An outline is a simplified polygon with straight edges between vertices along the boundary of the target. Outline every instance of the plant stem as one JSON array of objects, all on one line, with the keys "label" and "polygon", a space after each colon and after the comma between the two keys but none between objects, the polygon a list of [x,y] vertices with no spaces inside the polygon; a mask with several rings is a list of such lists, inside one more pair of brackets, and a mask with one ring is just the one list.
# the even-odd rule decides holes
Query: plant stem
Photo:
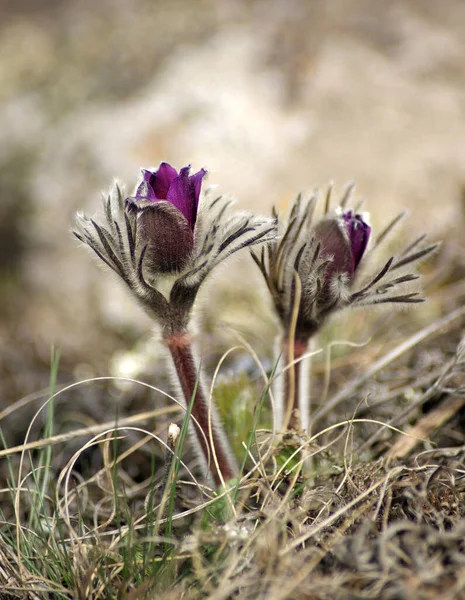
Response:
[{"label": "plant stem", "polygon": [[204,458],[209,468],[215,484],[219,486],[237,475],[237,467],[225,435],[216,417],[213,406],[209,407],[199,377],[199,372],[196,368],[189,335],[187,332],[171,333],[172,334],[164,338],[170,352],[187,406],[191,402],[194,392],[195,396],[192,409],[193,423],[192,427]]},{"label": "plant stem", "polygon": [[286,410],[283,428],[288,430],[292,429],[299,430],[302,428],[302,421],[306,420],[301,413],[302,403],[305,407],[308,402],[302,402],[303,399],[300,398],[301,390],[302,364],[301,359],[306,352],[308,347],[308,341],[293,340],[292,341],[285,337],[282,342],[282,353],[286,360],[286,367],[283,384],[284,388],[284,398],[286,405]]}]

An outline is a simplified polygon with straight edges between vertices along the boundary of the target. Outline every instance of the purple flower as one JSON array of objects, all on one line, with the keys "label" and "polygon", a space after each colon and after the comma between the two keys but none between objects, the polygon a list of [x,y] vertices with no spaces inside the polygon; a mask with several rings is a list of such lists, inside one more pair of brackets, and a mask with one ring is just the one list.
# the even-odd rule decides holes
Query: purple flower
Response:
[{"label": "purple flower", "polygon": [[351,210],[344,213],[343,218],[351,249],[353,264],[352,273],[356,270],[367,247],[370,238],[371,228],[368,224],[364,222],[363,217],[359,214],[355,214],[355,216]]},{"label": "purple flower", "polygon": [[165,273],[178,272],[183,269],[192,253],[194,244],[194,230],[197,218],[199,199],[202,181],[207,172],[203,168],[194,175],[189,175],[190,166],[182,168],[179,173],[167,163],[163,162],[157,171],[143,170],[143,182],[138,186],[135,197],[126,199],[128,209],[138,214],[138,244],[145,248],[144,263],[154,272]]},{"label": "purple flower", "polygon": [[342,217],[334,217],[325,219],[316,224],[314,228],[314,238],[319,247],[319,254],[326,262],[324,268],[324,279],[323,287],[326,292],[335,277],[345,274],[350,282],[352,281],[356,270],[368,245],[371,229],[361,215],[349,211],[342,214]]},{"label": "purple flower", "polygon": [[[364,280],[360,280],[361,268],[371,235],[371,228],[361,214],[346,208],[353,186],[349,186],[335,211],[329,211],[331,187],[326,196],[326,207],[323,217],[318,220],[314,218],[317,193],[305,203],[299,195],[291,210],[287,224],[280,223],[282,234],[280,238],[271,242],[266,252],[263,248],[260,255],[252,251],[252,256],[262,272],[273,299],[275,307],[285,331],[289,330],[296,299],[296,273],[301,283],[299,308],[295,328],[295,340],[306,343],[332,313],[349,306],[375,305],[388,303],[400,306],[421,302],[418,289],[412,284],[419,276],[409,270],[408,265],[419,260],[434,250],[436,244],[418,248],[424,237],[419,238],[398,256],[392,256],[379,271]],[[398,216],[377,237],[373,245],[375,249],[400,220]]]},{"label": "purple flower", "polygon": [[276,238],[276,221],[246,212],[233,213],[231,199],[205,194],[199,203],[202,181],[207,172],[203,169],[190,176],[190,166],[181,169],[179,173],[167,163],[161,163],[157,171],[142,170],[142,180],[133,196],[127,197],[125,191],[117,183],[112,187],[104,204],[104,215],[94,219],[78,212],[74,234],[79,240],[90,247],[103,262],[120,276],[145,308],[160,323],[164,335],[186,330],[198,290],[213,269],[226,258],[246,247],[269,242]]},{"label": "purple flower", "polygon": [[179,173],[168,163],[162,162],[158,170],[154,172],[147,170],[143,170],[143,181],[138,187],[135,198],[138,200],[147,200],[154,202],[165,200],[172,204],[184,216],[192,231],[193,231],[196,223],[200,192],[203,177],[207,174],[206,170],[202,169],[193,175],[189,175],[190,165],[181,169]]}]

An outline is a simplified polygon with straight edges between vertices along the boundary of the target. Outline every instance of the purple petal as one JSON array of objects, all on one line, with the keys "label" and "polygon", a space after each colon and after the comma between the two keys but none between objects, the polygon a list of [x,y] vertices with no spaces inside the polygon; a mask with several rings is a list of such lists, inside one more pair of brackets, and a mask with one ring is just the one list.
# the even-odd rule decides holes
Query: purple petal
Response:
[{"label": "purple petal", "polygon": [[154,174],[150,171],[146,170],[142,170],[143,180],[137,189],[135,196],[136,199],[145,199],[155,201],[156,199],[155,193],[150,183],[151,178]]},{"label": "purple petal", "polygon": [[142,170],[143,180],[139,186],[136,193],[136,198],[143,198],[153,201],[166,199],[170,186],[173,181],[178,175],[176,170],[167,163],[162,162],[158,170],[154,172],[147,170]]},{"label": "purple petal", "polygon": [[151,171],[146,169],[142,169],[143,179],[145,182],[150,183],[150,181],[152,177],[154,174],[155,173]]},{"label": "purple petal", "polygon": [[171,166],[167,162],[162,162],[158,170],[154,173],[150,182],[153,189],[155,193],[156,199],[167,199],[168,192],[173,182],[178,175],[177,171]]},{"label": "purple petal", "polygon": [[354,262],[354,270],[357,268],[367,247],[371,231],[370,226],[364,222],[362,216],[358,214],[354,216],[351,210],[343,215],[346,230],[348,235]]},{"label": "purple petal", "polygon": [[190,166],[181,169],[179,174],[172,183],[167,195],[166,199],[170,202],[183,214],[193,231],[196,222],[198,205],[202,178],[206,173],[203,169],[193,176],[189,176]]},{"label": "purple petal", "polygon": [[198,206],[202,182],[203,177],[208,173],[205,169],[201,169],[201,170],[192,176],[191,177],[191,181],[193,182],[195,198],[196,198],[197,206]]},{"label": "purple petal", "polygon": [[325,271],[325,278],[327,282],[336,274],[347,273],[351,278],[355,269],[353,256],[350,245],[338,219],[325,219],[317,224],[314,229],[315,241],[321,245],[320,257],[327,259],[332,256],[332,260],[327,267]]}]

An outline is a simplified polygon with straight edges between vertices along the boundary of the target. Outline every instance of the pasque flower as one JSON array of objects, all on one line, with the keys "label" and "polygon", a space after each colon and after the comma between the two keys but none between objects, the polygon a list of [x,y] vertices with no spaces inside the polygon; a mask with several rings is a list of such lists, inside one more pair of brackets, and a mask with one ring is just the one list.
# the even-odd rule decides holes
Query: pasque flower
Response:
[{"label": "pasque flower", "polygon": [[[323,219],[315,224],[312,232],[313,242],[309,244],[309,251],[312,246],[314,250],[310,262],[308,256],[302,256],[299,272],[304,278],[304,292],[308,292],[307,288],[311,281],[315,286],[312,292],[314,299],[314,321],[321,319],[339,303],[344,302],[344,288],[352,283],[358,267],[367,247],[370,238],[371,228],[365,221],[366,217],[349,210]],[[310,330],[318,325],[309,323]],[[312,282],[313,276],[317,275],[316,280]]]},{"label": "pasque flower", "polygon": [[181,169],[179,173],[167,163],[162,163],[157,170],[142,170],[143,178],[134,195],[126,198],[122,189],[115,183],[104,203],[104,217],[98,221],[78,213],[75,235],[92,249],[102,261],[119,275],[150,315],[154,317],[161,328],[163,338],[171,354],[185,399],[188,404],[195,393],[192,415],[196,421],[195,434],[202,456],[208,464],[215,483],[219,484],[235,475],[236,465],[213,407],[209,410],[193,357],[188,330],[191,311],[199,288],[212,269],[228,256],[247,246],[270,241],[276,236],[276,219],[268,219],[247,213],[235,213],[231,211],[231,202],[220,196],[212,199],[200,198],[202,181],[207,172],[203,169],[191,176],[189,166]]},{"label": "pasque flower", "polygon": [[126,199],[127,209],[135,214],[138,220],[139,230],[136,242],[142,248],[146,248],[144,260],[150,270],[155,273],[168,273],[181,271],[186,265],[194,249],[194,233],[197,217],[202,178],[207,174],[203,169],[194,175],[189,175],[190,167],[184,167],[179,173],[167,163],[162,163],[156,172],[144,170],[142,183],[138,186],[135,197]]},{"label": "pasque flower", "polygon": [[207,171],[201,170],[193,175],[189,175],[190,167],[183,168],[179,173],[167,163],[162,163],[157,171],[143,170],[143,179],[134,196],[127,197],[118,184],[114,185],[105,201],[103,218],[95,220],[82,214],[77,214],[75,235],[94,250],[101,259],[122,278],[148,312],[159,322],[164,335],[184,329],[188,323],[191,309],[200,286],[212,270],[227,257],[245,247],[269,241],[276,236],[276,219],[269,219],[248,213],[231,211],[232,202],[221,197],[199,199],[202,181]]},{"label": "pasque flower", "polygon": [[[284,393],[287,403],[285,426],[297,427],[307,424],[305,399],[300,392],[300,359],[308,349],[309,341],[331,314],[346,307],[385,303],[405,305],[424,301],[418,289],[411,285],[419,276],[410,270],[411,265],[431,252],[437,245],[420,246],[426,236],[421,236],[397,256],[393,256],[371,277],[363,278],[363,265],[371,235],[371,228],[367,221],[367,215],[347,207],[353,186],[349,186],[337,208],[330,212],[331,187],[328,192],[323,216],[319,220],[314,219],[317,194],[304,203],[299,195],[292,207],[287,223],[277,222],[283,234],[268,244],[259,255],[252,251],[252,256],[263,274],[282,325],[283,335],[280,350],[289,362],[284,379]],[[403,215],[402,213],[391,222],[373,243],[370,253],[383,241]]]}]

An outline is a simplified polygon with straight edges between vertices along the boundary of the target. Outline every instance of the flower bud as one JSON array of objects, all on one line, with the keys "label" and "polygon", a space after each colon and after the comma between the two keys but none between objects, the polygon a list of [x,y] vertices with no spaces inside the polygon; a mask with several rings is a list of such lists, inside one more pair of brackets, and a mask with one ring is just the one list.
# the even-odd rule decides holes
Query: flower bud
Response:
[{"label": "flower bud", "polygon": [[136,244],[139,250],[144,253],[144,265],[151,274],[177,272],[181,271],[186,265],[192,253],[194,244],[194,231],[197,215],[202,179],[207,172],[203,169],[194,175],[189,176],[190,166],[183,168],[179,173],[167,163],[162,163],[157,171],[143,170],[143,182],[138,187],[135,197],[126,199],[127,210],[137,213],[137,229]]},{"label": "flower bud", "polygon": [[199,206],[201,187],[206,171],[202,169],[190,176],[190,166],[177,171],[167,163],[161,163],[157,171],[142,170],[143,179],[133,196],[128,198],[118,184],[114,185],[104,203],[104,215],[97,220],[78,213],[74,233],[79,240],[91,248],[103,262],[120,276],[149,314],[158,321],[164,336],[186,331],[198,290],[213,269],[225,259],[243,248],[270,242],[276,238],[276,220],[245,212],[235,213],[231,210],[232,201],[224,197],[203,197],[203,206]]},{"label": "flower bud", "polygon": [[188,223],[181,213],[173,205],[166,201],[148,202],[134,202],[132,198],[127,200],[129,207],[137,212],[137,229],[136,244],[140,251],[145,251],[144,258],[144,265],[148,272],[153,274],[160,273],[167,273],[181,271],[185,266],[193,250],[194,237]]},{"label": "flower bud", "polygon": [[206,174],[206,170],[202,169],[193,175],[189,175],[190,166],[182,168],[178,174],[176,170],[167,163],[162,162],[158,170],[154,172],[147,170],[143,170],[143,181],[139,186],[136,193],[135,200],[147,200],[152,202],[156,202],[162,200],[166,200],[174,206],[184,217],[193,231],[196,223],[202,180]]},{"label": "flower bud", "polygon": [[351,283],[357,268],[368,244],[371,229],[359,214],[353,215],[352,210],[342,214],[342,218],[337,217],[324,219],[316,224],[313,231],[314,241],[320,248],[319,255],[326,265],[321,276],[321,294],[326,294],[330,288],[332,282],[335,278],[343,276],[347,283]]}]

